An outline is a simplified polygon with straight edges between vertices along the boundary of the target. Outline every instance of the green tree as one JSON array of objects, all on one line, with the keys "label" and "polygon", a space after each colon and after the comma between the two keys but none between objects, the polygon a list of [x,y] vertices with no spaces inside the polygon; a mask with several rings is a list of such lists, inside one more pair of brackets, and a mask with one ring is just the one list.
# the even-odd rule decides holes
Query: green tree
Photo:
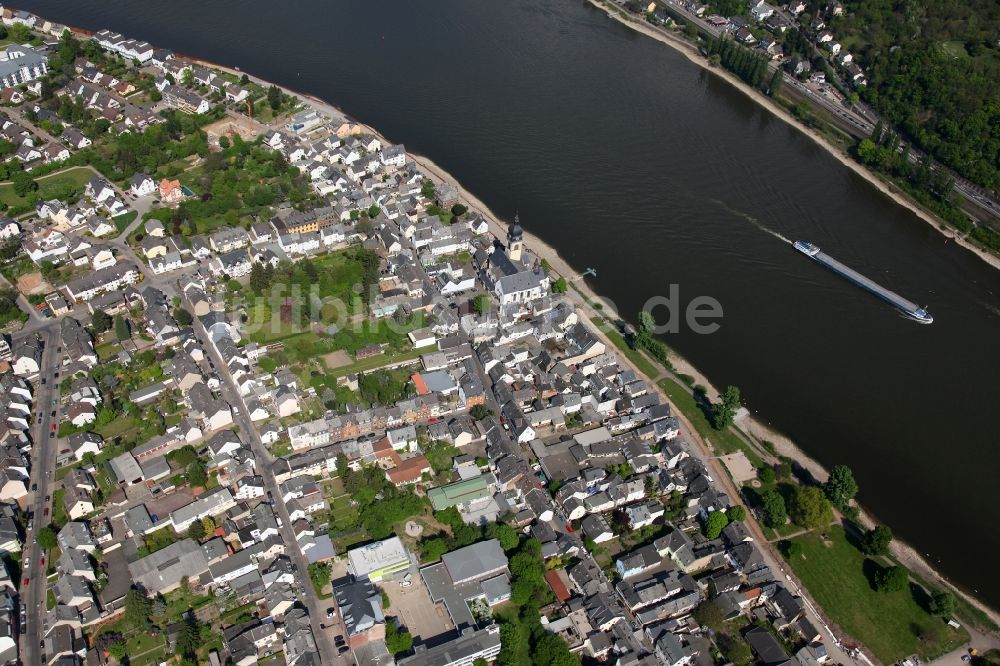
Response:
[{"label": "green tree", "polygon": [[126,644],[124,640],[118,640],[108,645],[108,653],[117,660],[120,661],[126,656],[127,650]]},{"label": "green tree", "polygon": [[332,570],[330,566],[322,561],[308,564],[308,574],[313,586],[317,593],[321,593],[325,586],[330,582],[332,574]]},{"label": "green tree", "polygon": [[730,426],[741,403],[740,392],[736,386],[728,386],[720,397],[720,402],[712,405],[712,424],[715,429],[720,431],[724,430]]},{"label": "green tree", "polygon": [[801,555],[802,551],[802,546],[798,541],[790,540],[784,540],[779,543],[779,548],[784,556],[788,559]]},{"label": "green tree", "polygon": [[701,626],[710,628],[717,632],[724,624],[724,619],[718,603],[713,600],[705,600],[695,608],[692,614]]},{"label": "green tree", "polygon": [[724,511],[710,511],[704,523],[703,527],[703,531],[707,539],[715,539],[719,537],[722,531],[729,524],[729,519]]},{"label": "green tree", "polygon": [[769,82],[767,90],[767,94],[772,97],[776,97],[779,92],[783,83],[783,76],[782,69],[776,69]]},{"label": "green tree", "polygon": [[467,207],[460,203],[452,206],[451,212],[454,217],[460,217],[468,211]]},{"label": "green tree", "polygon": [[51,526],[47,526],[37,531],[36,536],[36,540],[39,546],[46,551],[54,548],[57,544],[57,534]]},{"label": "green tree", "polygon": [[504,551],[510,552],[517,548],[520,540],[519,535],[515,529],[506,524],[500,524],[497,528],[496,535]]},{"label": "green tree", "polygon": [[890,527],[879,525],[869,530],[862,537],[860,548],[863,553],[873,556],[883,556],[888,554],[890,544],[893,537]]},{"label": "green tree", "polygon": [[193,322],[193,318],[190,312],[186,309],[182,307],[176,307],[173,311],[173,317],[179,326],[185,327],[190,326]]},{"label": "green tree", "polygon": [[389,652],[395,656],[409,651],[412,647],[413,640],[411,634],[406,630],[399,627],[395,618],[391,618],[386,623],[386,628],[385,641]]},{"label": "green tree", "polygon": [[145,630],[149,623],[152,605],[150,600],[141,592],[135,589],[131,589],[126,593],[124,609],[124,618],[127,625],[137,630]]},{"label": "green tree", "polygon": [[501,649],[496,661],[498,666],[521,666],[520,654],[524,645],[528,644],[529,638],[528,628],[516,620],[502,622],[500,627]]},{"label": "green tree", "polygon": [[556,634],[543,631],[541,636],[535,642],[533,648],[533,662],[539,666],[579,666],[579,660],[570,652],[566,641]]},{"label": "green tree", "polygon": [[484,315],[491,310],[491,300],[489,296],[485,294],[480,294],[474,298],[472,302],[474,310],[480,315]]},{"label": "green tree", "polygon": [[187,482],[193,487],[204,487],[207,482],[208,478],[204,468],[200,462],[196,460],[188,465],[187,470]]},{"label": "green tree", "polygon": [[205,527],[201,521],[196,520],[196,521],[192,523],[188,529],[187,534],[188,537],[195,540],[200,540],[206,536]]},{"label": "green tree", "polygon": [[194,659],[201,644],[200,634],[197,621],[192,618],[185,618],[181,622],[179,627],[175,646],[176,652],[186,659]]},{"label": "green tree", "polygon": [[112,325],[112,319],[105,311],[97,309],[93,314],[91,320],[91,326],[96,334],[99,334],[108,331]]},{"label": "green tree", "polygon": [[440,559],[442,555],[448,552],[448,546],[446,541],[438,537],[424,540],[421,544],[421,554],[423,561],[430,562],[436,561]]},{"label": "green tree", "polygon": [[565,293],[568,288],[568,284],[565,277],[560,277],[552,283],[551,286],[551,292],[558,294]]},{"label": "green tree", "polygon": [[734,505],[727,510],[726,513],[731,522],[736,522],[746,520],[746,509],[741,505]]},{"label": "green tree", "polygon": [[789,516],[795,524],[807,529],[817,529],[827,527],[832,520],[832,510],[829,502],[821,489],[815,486],[797,486],[793,491],[788,509]]},{"label": "green tree", "polygon": [[880,592],[898,592],[906,589],[908,582],[908,573],[906,569],[900,566],[887,566],[878,568],[874,575],[875,589]]},{"label": "green tree", "polygon": [[12,176],[13,187],[16,194],[21,197],[25,197],[30,193],[38,189],[38,183],[34,180],[30,174],[24,171],[17,171]]},{"label": "green tree", "polygon": [[119,314],[114,316],[113,322],[115,334],[118,340],[126,340],[129,336],[129,326],[127,320],[121,315]]},{"label": "green tree", "polygon": [[833,505],[839,508],[845,508],[858,491],[858,486],[849,467],[841,464],[833,467],[827,481],[823,486],[823,490],[826,496]]},{"label": "green tree", "polygon": [[268,88],[267,95],[268,102],[272,110],[276,111],[280,108],[282,101],[282,94],[280,89],[276,85],[272,85]]},{"label": "green tree", "polygon": [[776,479],[776,474],[774,468],[768,464],[767,466],[763,467],[758,470],[758,477],[763,484],[768,485],[773,484]]},{"label": "green tree", "polygon": [[944,591],[938,591],[933,593],[928,605],[930,612],[936,616],[945,617],[949,617],[953,615],[955,611],[956,603],[955,597],[951,593]]},{"label": "green tree", "polygon": [[762,504],[766,522],[769,527],[776,528],[783,526],[787,521],[788,515],[786,505],[784,498],[777,489],[772,488],[762,493]]},{"label": "green tree", "polygon": [[490,410],[483,404],[475,404],[470,410],[470,414],[474,419],[479,420],[484,419],[490,415]]}]

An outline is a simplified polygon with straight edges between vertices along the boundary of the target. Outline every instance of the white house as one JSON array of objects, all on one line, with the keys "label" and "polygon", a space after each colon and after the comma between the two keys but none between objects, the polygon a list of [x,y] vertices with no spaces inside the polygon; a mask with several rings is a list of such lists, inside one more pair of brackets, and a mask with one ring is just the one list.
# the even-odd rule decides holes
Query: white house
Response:
[{"label": "white house", "polygon": [[137,173],[131,178],[130,185],[130,192],[134,197],[138,197],[154,193],[157,189],[157,184],[150,176],[141,173]]},{"label": "white house", "polygon": [[6,216],[0,216],[0,238],[5,239],[11,238],[20,234],[21,229],[17,222],[11,218]]}]

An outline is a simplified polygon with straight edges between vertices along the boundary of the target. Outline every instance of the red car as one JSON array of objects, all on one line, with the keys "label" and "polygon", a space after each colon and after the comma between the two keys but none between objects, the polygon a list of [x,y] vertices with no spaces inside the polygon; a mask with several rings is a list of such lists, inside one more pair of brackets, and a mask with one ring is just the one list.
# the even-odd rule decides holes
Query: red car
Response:
[{"label": "red car", "polygon": [[43,557],[41,557],[39,563],[40,566],[44,566],[45,564],[45,558]]},{"label": "red car", "polygon": [[49,514],[49,509],[50,508],[46,507],[43,512],[43,516],[48,516]]},{"label": "red car", "polygon": [[56,432],[57,428],[57,426],[56,424],[52,424],[51,426],[51,430],[52,432]]},{"label": "red car", "polygon": [[29,585],[29,578],[24,578],[23,581],[22,585],[26,587],[27,586]]}]

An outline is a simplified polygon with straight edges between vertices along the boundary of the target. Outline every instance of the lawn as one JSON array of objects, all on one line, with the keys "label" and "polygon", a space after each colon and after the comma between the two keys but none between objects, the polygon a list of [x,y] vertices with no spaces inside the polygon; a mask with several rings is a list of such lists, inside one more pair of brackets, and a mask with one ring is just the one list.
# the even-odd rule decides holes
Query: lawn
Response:
[{"label": "lawn", "polygon": [[334,531],[341,531],[351,529],[358,525],[359,517],[358,508],[351,504],[351,498],[347,495],[341,495],[337,497],[329,500],[330,510],[329,509],[330,529]]},{"label": "lawn", "polygon": [[926,596],[920,587],[911,584],[910,589],[898,592],[875,592],[865,572],[874,564],[849,542],[842,528],[833,526],[828,532],[829,546],[815,533],[794,538],[802,547],[802,554],[793,558],[789,563],[796,574],[828,616],[846,632],[863,643],[885,664],[916,653],[928,660],[957,648],[970,639],[965,629],[953,630],[940,619],[927,613],[917,601],[914,595]]},{"label": "lawn", "polygon": [[594,321],[594,324],[602,327],[606,335],[619,350],[628,358],[630,362],[651,379],[659,375],[662,370],[655,365],[642,353],[630,347],[621,334],[605,320],[604,322]]},{"label": "lawn", "polygon": [[133,210],[117,216],[111,219],[120,235],[135,219],[138,215],[137,211]]},{"label": "lawn", "polygon": [[729,428],[721,432],[714,429],[688,388],[670,379],[664,379],[659,382],[660,388],[665,392],[672,403],[684,414],[705,441],[709,441],[718,453],[725,454],[743,451],[752,464],[757,467],[763,467],[763,462],[758,454],[749,447]]},{"label": "lawn", "polygon": [[27,254],[20,254],[17,258],[4,264],[0,270],[4,276],[11,284],[16,286],[17,280],[22,276],[36,271],[39,269],[30,259]]},{"label": "lawn", "polygon": [[419,359],[421,353],[427,352],[424,350],[413,349],[402,353],[381,355],[372,357],[358,361],[349,365],[338,367],[331,370],[331,374],[338,377],[354,373],[365,372],[388,365],[398,363]]},{"label": "lawn", "polygon": [[[70,198],[75,193],[82,193],[86,184],[94,174],[90,168],[82,166],[77,166],[36,178],[39,188],[37,192],[39,201],[54,198]],[[28,200],[16,194],[12,183],[0,183],[0,201],[11,207],[21,207],[30,205]]]},{"label": "lawn", "polygon": [[126,440],[125,434],[134,434],[133,431],[138,430],[139,425],[133,417],[122,414],[120,414],[111,421],[104,425],[93,428],[106,440],[111,440],[117,437],[122,437]]},{"label": "lawn", "polygon": [[162,634],[152,635],[141,631],[131,636],[126,640],[127,652],[130,664],[137,665],[158,664],[166,658],[166,636]]}]

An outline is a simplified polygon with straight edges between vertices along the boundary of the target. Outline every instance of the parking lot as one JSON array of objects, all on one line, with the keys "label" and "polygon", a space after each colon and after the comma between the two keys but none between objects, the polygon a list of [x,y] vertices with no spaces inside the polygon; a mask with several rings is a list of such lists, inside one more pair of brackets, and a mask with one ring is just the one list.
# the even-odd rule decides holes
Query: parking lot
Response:
[{"label": "parking lot", "polygon": [[390,607],[385,611],[387,615],[396,615],[415,638],[427,639],[454,629],[446,610],[441,604],[434,604],[420,577],[417,573],[411,577],[412,583],[409,587],[401,587],[399,581],[384,581],[378,585],[390,598]]}]

